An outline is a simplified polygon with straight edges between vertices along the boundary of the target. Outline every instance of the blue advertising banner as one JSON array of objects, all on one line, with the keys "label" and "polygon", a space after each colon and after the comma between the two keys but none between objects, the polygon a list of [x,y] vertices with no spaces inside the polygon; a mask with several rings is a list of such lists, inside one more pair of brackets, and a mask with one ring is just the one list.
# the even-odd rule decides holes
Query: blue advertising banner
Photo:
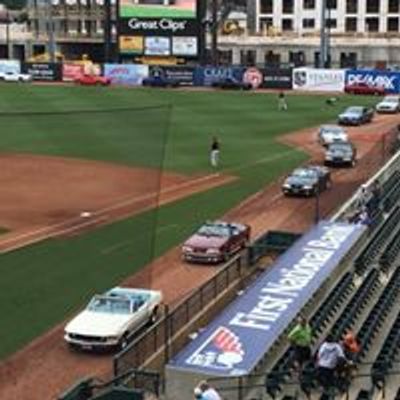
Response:
[{"label": "blue advertising banner", "polygon": [[214,83],[219,82],[223,80],[228,78],[232,78],[236,80],[241,82],[243,80],[244,68],[242,67],[219,67],[208,66],[204,67],[197,67],[194,72],[194,86],[210,86]]},{"label": "blue advertising banner", "polygon": [[147,78],[149,75],[149,69],[148,65],[126,64],[104,64],[104,76],[110,78],[112,84],[133,85],[141,85],[144,78]]},{"label": "blue advertising banner", "polygon": [[278,259],[274,266],[265,272],[239,297],[185,348],[170,361],[168,367],[211,375],[226,376],[242,375],[250,373],[279,336],[284,331],[306,303],[310,299],[341,261],[348,251],[364,232],[365,226],[323,221],[295,242],[293,246]]},{"label": "blue advertising banner", "polygon": [[395,72],[379,70],[363,70],[347,70],[345,78],[346,85],[350,85],[355,84],[364,83],[371,87],[383,87],[387,93],[400,93],[400,72]]}]

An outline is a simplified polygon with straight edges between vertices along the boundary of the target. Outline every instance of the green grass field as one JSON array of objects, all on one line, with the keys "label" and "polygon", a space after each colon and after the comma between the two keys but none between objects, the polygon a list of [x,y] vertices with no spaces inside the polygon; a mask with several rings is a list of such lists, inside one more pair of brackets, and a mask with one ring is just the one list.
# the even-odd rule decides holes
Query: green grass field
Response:
[{"label": "green grass field", "polygon": [[[96,291],[107,289],[138,270],[152,258],[181,242],[202,220],[220,216],[244,199],[306,159],[305,154],[275,142],[280,134],[332,120],[345,105],[354,104],[354,98],[344,96],[335,106],[326,106],[324,96],[288,96],[289,113],[278,112],[276,95],[228,92],[213,93],[113,88],[50,87],[1,85],[0,112],[30,111],[44,113],[77,110],[109,110],[105,113],[45,114],[37,116],[28,113],[15,117],[0,115],[0,147],[2,152],[22,152],[85,158],[131,165],[157,166],[162,155],[164,169],[189,174],[206,174],[211,172],[208,162],[208,148],[212,135],[218,135],[222,144],[222,172],[234,173],[240,179],[229,184],[162,207],[158,212],[148,212],[73,238],[50,240],[1,256],[0,305],[1,324],[0,343],[0,357],[6,357],[74,312]],[[111,108],[142,107],[139,111],[130,113],[126,111],[110,112]],[[357,98],[357,103],[371,103],[371,98]],[[166,107],[148,109],[144,107],[172,105],[171,114]],[[153,158],[148,156],[155,147],[158,153]],[[143,226],[148,226],[148,231],[143,235]],[[159,139],[165,140],[162,144],[154,142]]]}]

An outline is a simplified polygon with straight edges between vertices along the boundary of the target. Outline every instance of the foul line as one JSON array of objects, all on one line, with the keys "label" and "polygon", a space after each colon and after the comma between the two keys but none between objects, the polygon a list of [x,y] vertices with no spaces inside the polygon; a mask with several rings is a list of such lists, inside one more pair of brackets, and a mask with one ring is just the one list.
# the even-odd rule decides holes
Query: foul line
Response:
[{"label": "foul line", "polygon": [[[0,255],[12,251],[52,237],[67,234],[97,223],[106,220],[105,214],[134,204],[143,201],[153,198],[157,199],[158,197],[175,191],[187,187],[222,176],[222,174],[230,173],[240,171],[258,164],[268,163],[287,156],[299,150],[291,149],[272,156],[262,158],[247,164],[242,164],[237,167],[222,169],[218,172],[201,177],[178,184],[172,186],[162,191],[143,195],[133,198],[128,198],[112,205],[96,211],[86,220],[82,221],[83,217],[75,217],[62,222],[31,231],[0,241]],[[26,239],[23,243],[16,243],[13,247],[12,243]],[[9,243],[11,244],[8,248],[1,250],[1,247],[6,247]],[[70,224],[74,226],[65,227]]]}]

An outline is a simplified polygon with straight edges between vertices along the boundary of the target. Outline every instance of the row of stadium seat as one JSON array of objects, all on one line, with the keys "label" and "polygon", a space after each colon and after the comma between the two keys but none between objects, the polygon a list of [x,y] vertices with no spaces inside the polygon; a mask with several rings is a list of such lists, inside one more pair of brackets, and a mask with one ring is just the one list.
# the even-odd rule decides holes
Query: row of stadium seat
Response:
[{"label": "row of stadium seat", "polygon": [[339,340],[345,331],[351,328],[354,324],[358,315],[368,306],[368,302],[378,289],[380,284],[378,277],[379,273],[377,269],[373,268],[369,273],[349,302],[334,325],[331,329],[332,334],[336,340]]},{"label": "row of stadium seat", "polygon": [[384,289],[375,305],[369,313],[365,321],[359,331],[357,336],[361,349],[356,360],[360,363],[369,350],[369,349],[374,338],[377,336],[384,321],[392,309],[394,305],[398,304],[400,289],[400,268],[397,269]]},{"label": "row of stadium seat", "polygon": [[361,275],[365,273],[371,263],[373,263],[380,252],[391,235],[397,224],[400,217],[400,207],[396,207],[385,222],[385,223],[381,225],[377,232],[374,235],[372,240],[368,244],[362,252],[357,258],[354,263],[355,269],[358,275]]},{"label": "row of stadium seat", "polygon": [[400,252],[400,224],[397,228],[397,232],[386,247],[379,260],[379,263],[383,272],[387,273],[390,267],[395,261]]},{"label": "row of stadium seat", "polygon": [[372,367],[372,381],[374,385],[380,387],[385,378],[388,371],[393,365],[395,359],[400,350],[400,312],[399,312],[395,321],[392,326],[390,331],[384,342],[376,359]]},{"label": "row of stadium seat", "polygon": [[383,210],[387,212],[388,211],[392,208],[394,204],[396,204],[400,196],[400,181],[398,173],[398,171],[396,171],[396,173],[391,176],[397,175],[395,182],[393,179],[391,187],[389,186],[387,191],[383,192],[383,199],[382,203],[383,207]]},{"label": "row of stadium seat", "polygon": [[[349,272],[343,276],[330,292],[326,299],[318,308],[309,321],[315,335],[313,341],[317,341],[324,328],[333,317],[343,303],[350,295],[354,288],[353,279],[353,274]],[[292,362],[292,354],[290,349],[287,349],[275,364],[266,378],[266,384],[267,392],[273,397],[282,389],[281,385],[284,384],[288,377]],[[359,300],[355,301],[354,309],[357,309],[358,305],[366,295],[367,292],[378,283],[377,277],[378,271],[374,269],[372,271],[353,297],[357,297]],[[360,292],[359,296],[356,295]]]}]

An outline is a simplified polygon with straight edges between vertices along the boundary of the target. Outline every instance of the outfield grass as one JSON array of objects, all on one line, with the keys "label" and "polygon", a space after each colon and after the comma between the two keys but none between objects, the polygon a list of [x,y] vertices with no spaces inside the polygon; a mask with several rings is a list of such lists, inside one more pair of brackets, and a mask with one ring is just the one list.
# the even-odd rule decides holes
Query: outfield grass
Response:
[{"label": "outfield grass", "polygon": [[[173,108],[168,128],[168,138],[164,136],[168,115],[168,108],[135,112],[133,119],[124,112],[123,118],[117,118],[118,113],[108,114],[66,115],[34,117],[28,114],[15,118],[0,116],[0,147],[2,151],[31,152],[41,154],[77,157],[135,165],[154,166],[156,162],[141,152],[148,144],[139,145],[140,152],[136,148],[138,139],[152,132],[150,143],[154,146],[156,137],[166,139],[166,148],[157,144],[158,155],[165,154],[164,168],[190,174],[209,173],[208,150],[211,137],[215,134],[221,139],[223,169],[233,170],[239,179],[232,183],[162,207],[158,213],[149,212],[77,237],[63,240],[49,240],[1,257],[2,278],[0,282],[0,312],[3,328],[0,334],[0,357],[5,357],[71,314],[86,301],[93,292],[111,287],[140,268],[152,258],[179,243],[204,219],[218,217],[269,182],[305,160],[305,154],[277,143],[276,138],[283,133],[329,121],[347,104],[354,104],[354,98],[344,97],[334,106],[326,106],[324,97],[288,96],[289,113],[277,112],[277,96],[268,94],[183,92],[113,88],[47,87],[1,85],[0,112],[11,112],[25,110],[41,112],[91,109],[95,110],[123,107],[142,107],[171,104]],[[357,103],[368,104],[371,98],[357,98]],[[83,132],[90,127],[89,134]],[[133,120],[141,122],[135,125]]]}]

